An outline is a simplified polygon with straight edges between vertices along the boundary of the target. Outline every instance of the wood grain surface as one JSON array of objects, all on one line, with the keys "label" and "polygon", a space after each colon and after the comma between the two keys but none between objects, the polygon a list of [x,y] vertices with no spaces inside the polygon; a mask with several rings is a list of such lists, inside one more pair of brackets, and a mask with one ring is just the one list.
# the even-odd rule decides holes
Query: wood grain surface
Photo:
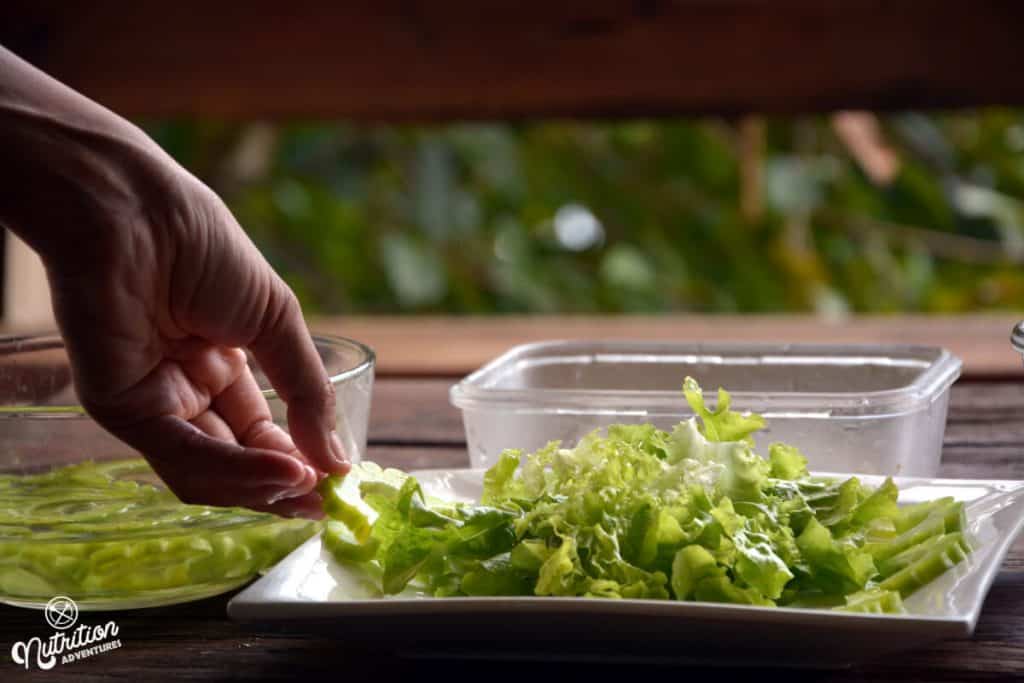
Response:
[{"label": "wood grain surface", "polygon": [[556,339],[624,339],[683,342],[739,342],[841,344],[918,344],[945,347],[964,361],[963,375],[968,378],[1024,378],[1024,364],[1009,343],[1011,328],[1024,317],[1024,312],[946,316],[914,315],[884,316],[855,316],[834,320],[805,315],[699,315],[695,314],[596,316],[579,315],[469,316],[408,316],[326,317],[313,318],[308,322],[314,331],[353,337],[376,349],[379,373],[386,375],[464,376],[517,344]]},{"label": "wood grain surface", "polygon": [[[765,680],[849,682],[971,682],[1023,680],[1024,674],[1024,540],[1017,540],[992,588],[973,639],[939,643],[845,670],[830,672],[796,671],[760,671],[582,663],[424,660],[404,657],[382,650],[345,648],[345,633],[303,632],[236,624],[225,617],[228,595],[178,606],[104,615],[118,622],[123,649],[32,675],[14,666],[8,654],[14,641],[48,632],[38,612],[0,606],[0,681],[148,681],[175,678],[201,681],[256,680],[335,680],[339,681],[560,679],[567,680],[602,680],[609,675],[635,680],[674,677],[686,679],[742,680],[753,675]],[[455,467],[468,464],[459,413],[448,405],[447,392],[451,379],[383,379],[376,386],[371,422],[369,456],[380,463],[406,468]],[[941,475],[945,476],[1024,479],[1024,382],[959,382],[952,392]],[[481,628],[500,632],[501,624],[481,624]]]}]

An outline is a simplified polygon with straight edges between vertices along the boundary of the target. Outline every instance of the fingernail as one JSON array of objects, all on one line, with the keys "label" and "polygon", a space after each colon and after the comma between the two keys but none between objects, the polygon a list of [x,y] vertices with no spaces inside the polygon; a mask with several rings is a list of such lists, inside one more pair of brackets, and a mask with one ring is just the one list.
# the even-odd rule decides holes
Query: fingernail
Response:
[{"label": "fingernail", "polygon": [[336,431],[332,430],[329,436],[329,442],[332,456],[339,466],[347,467],[349,463],[340,439]]},{"label": "fingernail", "polygon": [[302,464],[303,476],[302,480],[294,485],[283,488],[270,495],[266,502],[269,506],[282,500],[301,496],[309,493],[318,484],[318,476],[315,470],[308,465]]},{"label": "fingernail", "polygon": [[299,492],[291,489],[282,489],[271,495],[266,499],[266,504],[271,505],[283,500],[301,495],[303,494]]}]

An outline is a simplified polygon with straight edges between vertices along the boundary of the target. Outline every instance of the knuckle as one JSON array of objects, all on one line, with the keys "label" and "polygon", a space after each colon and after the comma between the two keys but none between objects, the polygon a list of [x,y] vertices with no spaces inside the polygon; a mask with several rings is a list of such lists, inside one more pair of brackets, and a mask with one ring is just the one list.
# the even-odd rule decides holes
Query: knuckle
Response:
[{"label": "knuckle", "polygon": [[180,448],[185,452],[199,452],[205,445],[205,435],[197,428],[192,428],[184,433],[181,438]]},{"label": "knuckle", "polygon": [[238,347],[221,347],[218,351],[225,363],[227,368],[227,375],[233,380],[243,373],[248,363],[248,359],[243,349]]},{"label": "knuckle", "polygon": [[236,435],[240,443],[247,444],[258,443],[261,438],[267,433],[275,429],[276,425],[271,420],[264,417],[259,417],[243,428]]},{"label": "knuckle", "polygon": [[271,349],[275,347],[277,340],[286,338],[286,331],[298,321],[302,319],[301,308],[298,300],[286,284],[277,277],[273,276],[263,297],[257,297],[262,310],[258,318],[259,322],[257,326],[256,337],[262,340],[262,345]]},{"label": "knuckle", "polygon": [[334,410],[336,399],[334,385],[330,380],[326,378],[320,382],[314,384],[306,390],[301,392],[293,397],[293,401],[305,405],[321,406],[326,410]]},{"label": "knuckle", "polygon": [[274,288],[278,291],[278,309],[275,322],[278,328],[285,327],[294,324],[296,320],[301,320],[301,307],[297,298],[291,290],[283,281],[277,280]]}]

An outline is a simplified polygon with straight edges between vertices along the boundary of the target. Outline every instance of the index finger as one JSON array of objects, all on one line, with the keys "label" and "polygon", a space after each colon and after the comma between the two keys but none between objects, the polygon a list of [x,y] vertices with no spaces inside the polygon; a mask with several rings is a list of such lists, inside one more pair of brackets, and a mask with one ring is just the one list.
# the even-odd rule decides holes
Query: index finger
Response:
[{"label": "index finger", "polygon": [[350,466],[336,430],[336,402],[334,389],[303,319],[299,305],[294,295],[280,279],[275,278],[266,315],[258,333],[250,344],[250,348],[271,384],[286,404],[289,430],[297,447],[313,464],[330,473],[346,473]]}]

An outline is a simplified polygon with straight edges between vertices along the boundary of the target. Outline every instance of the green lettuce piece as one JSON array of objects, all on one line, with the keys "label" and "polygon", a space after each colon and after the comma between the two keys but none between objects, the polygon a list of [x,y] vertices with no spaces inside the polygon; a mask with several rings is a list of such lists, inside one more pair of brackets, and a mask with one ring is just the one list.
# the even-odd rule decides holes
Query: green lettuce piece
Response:
[{"label": "green lettuce piece", "polygon": [[869,579],[878,573],[870,554],[855,547],[837,543],[829,529],[813,518],[796,539],[796,543],[808,568],[811,582],[825,592],[845,594],[863,589]]},{"label": "green lettuce piece", "polygon": [[577,588],[582,575],[574,539],[562,539],[561,543],[548,557],[540,567],[534,591],[537,596],[571,596],[577,594]]},{"label": "green lettuce piece", "polygon": [[516,568],[528,572],[538,572],[550,555],[552,551],[545,542],[536,540],[523,540],[514,546],[510,554],[510,562]]},{"label": "green lettuce piece", "polygon": [[854,477],[841,482],[832,482],[819,489],[806,491],[805,498],[820,523],[829,528],[835,528],[845,523],[858,504],[868,496],[858,479]]},{"label": "green lettuce piece", "polygon": [[521,482],[513,478],[519,466],[522,453],[518,450],[505,450],[499,457],[497,463],[485,472],[483,484],[483,491],[481,502],[486,505],[492,505],[500,501],[506,500],[520,494]]},{"label": "green lettuce piece", "polygon": [[786,585],[794,576],[776,551],[772,540],[767,534],[744,530],[732,538],[737,550],[737,557],[735,566],[736,576],[749,586],[757,590],[768,599],[776,600],[780,597]]},{"label": "green lettuce piece", "polygon": [[941,545],[949,543],[951,538],[955,538],[957,543],[963,539],[962,532],[954,532],[950,534],[944,534],[932,537],[897,554],[878,561],[877,566],[881,577],[886,578],[911,565]]},{"label": "green lettuce piece", "polygon": [[901,514],[897,504],[898,490],[891,478],[887,478],[883,484],[862,501],[851,511],[849,523],[856,528],[861,528],[875,521],[883,519],[892,520],[898,520]]},{"label": "green lettuce piece", "polygon": [[530,573],[515,566],[511,561],[509,553],[502,553],[482,562],[465,572],[461,579],[460,586],[462,593],[468,596],[524,596],[533,594],[533,580]]},{"label": "green lettuce piece", "polygon": [[865,548],[876,561],[883,561],[908,550],[925,542],[934,537],[963,530],[966,526],[963,507],[963,503],[951,501],[942,506],[935,507],[929,515],[915,525],[888,541],[866,545]]},{"label": "green lettuce piece", "polygon": [[713,555],[705,547],[698,545],[687,545],[678,551],[673,559],[671,584],[674,595],[677,600],[688,600],[693,599],[698,583],[707,578],[717,578],[724,575],[725,570],[719,567]]},{"label": "green lettuce piece", "polygon": [[368,536],[361,542],[355,537],[347,525],[339,521],[329,520],[325,524],[322,536],[325,547],[337,558],[344,561],[357,562],[365,562],[375,557],[380,544],[377,540]]},{"label": "green lettuce piece", "polygon": [[798,480],[808,476],[807,465],[807,460],[796,447],[780,443],[773,443],[769,447],[770,476],[778,479],[791,480]]},{"label": "green lettuce piece", "polygon": [[906,597],[966,559],[971,550],[970,546],[961,533],[957,532],[946,536],[904,567],[886,578],[878,585],[881,589],[895,591]]},{"label": "green lettuce piece", "polygon": [[628,559],[635,565],[642,567],[649,566],[657,557],[661,524],[661,512],[653,502],[643,502],[631,517],[625,539]]},{"label": "green lettuce piece", "polygon": [[895,520],[896,524],[896,531],[900,533],[904,532],[916,526],[929,517],[935,512],[941,510],[946,510],[951,506],[956,504],[952,497],[944,497],[939,499],[917,503],[900,508],[900,516]]},{"label": "green lettuce piece", "polygon": [[895,591],[875,588],[847,595],[845,604],[834,608],[834,610],[861,613],[903,613],[905,610],[899,593]]},{"label": "green lettuce piece", "polygon": [[757,501],[763,499],[762,490],[766,482],[769,471],[769,464],[748,447],[741,447],[737,445],[728,451],[728,457],[723,463],[725,468],[720,481],[720,486],[722,493],[737,501]]},{"label": "green lettuce piece", "polygon": [[456,512],[457,521],[448,524],[450,528],[446,551],[455,556],[485,559],[509,552],[516,544],[517,539],[512,522],[517,516],[509,511],[483,506],[469,508],[458,508]]},{"label": "green lettuce piece", "polygon": [[745,441],[715,442],[710,440],[699,431],[694,420],[689,420],[676,426],[667,442],[667,459],[671,467],[665,468],[655,484],[662,488],[677,486],[681,483],[688,484],[699,484],[707,488],[716,488],[718,495],[727,496],[735,500],[760,500],[770,472],[770,464],[755,453]]},{"label": "green lettuce piece", "polygon": [[364,496],[368,491],[375,493],[379,497],[397,497],[402,487],[409,478],[406,474],[394,469],[384,469],[371,462],[357,464],[346,477],[330,476],[323,479],[317,489],[323,500],[324,511],[327,516],[345,525],[359,543],[366,542],[378,513],[364,501]]},{"label": "green lettuce piece", "polygon": [[766,606],[774,606],[774,602],[766,598],[755,589],[739,587],[726,576],[704,578],[698,582],[695,591],[695,597],[697,601]]},{"label": "green lettuce piece", "polygon": [[685,397],[691,408],[702,420],[704,434],[711,441],[721,442],[744,441],[753,444],[751,435],[765,426],[765,418],[755,414],[743,414],[730,410],[731,396],[723,389],[719,388],[716,409],[712,411],[706,407],[701,388],[691,376],[684,379],[683,390]]}]

